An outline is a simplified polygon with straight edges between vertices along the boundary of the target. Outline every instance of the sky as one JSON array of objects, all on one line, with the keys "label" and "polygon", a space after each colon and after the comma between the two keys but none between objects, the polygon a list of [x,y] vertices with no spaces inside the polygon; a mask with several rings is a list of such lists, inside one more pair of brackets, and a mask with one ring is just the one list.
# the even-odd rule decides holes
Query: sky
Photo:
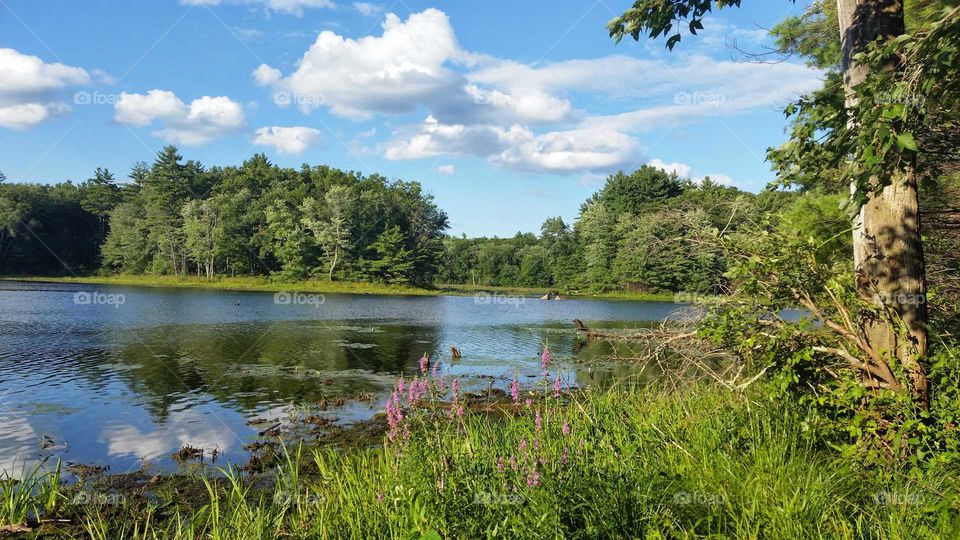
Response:
[{"label": "sky", "polygon": [[767,0],[713,13],[698,36],[687,35],[671,53],[662,40],[612,41],[604,25],[632,3],[628,0],[433,2],[410,0],[380,3],[339,0],[218,0],[84,1],[0,0],[0,169],[10,182],[82,182],[98,167],[106,167],[124,182],[134,161],[150,161],[165,144],[177,144],[183,157],[209,165],[238,165],[257,152],[285,168],[314,163],[421,183],[450,217],[451,235],[510,237],[518,231],[536,232],[548,216],[576,219],[581,202],[602,186],[606,175],[650,164],[695,180],[705,177],[756,192],[775,177],[765,159],[766,149],[785,141],[783,108],[794,96],[820,87],[822,74],[796,61],[756,62],[743,54],[770,50],[768,29],[787,16],[803,13],[805,2]]}]

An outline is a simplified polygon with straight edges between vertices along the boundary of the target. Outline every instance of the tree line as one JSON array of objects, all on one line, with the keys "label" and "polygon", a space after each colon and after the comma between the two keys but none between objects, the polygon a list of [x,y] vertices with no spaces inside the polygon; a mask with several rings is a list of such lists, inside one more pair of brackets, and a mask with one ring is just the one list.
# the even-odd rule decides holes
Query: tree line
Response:
[{"label": "tree line", "polygon": [[726,292],[729,261],[718,240],[793,203],[798,194],[765,191],[757,195],[706,180],[698,183],[650,166],[609,175],[604,186],[583,204],[573,224],[555,216],[546,220],[538,234],[521,232],[511,238],[446,237],[447,216],[415,182],[390,181],[379,175],[366,176],[325,166],[306,166],[298,170],[279,168],[258,153],[238,167],[206,167],[195,161],[184,161],[174,146],[161,150],[152,164],[135,163],[126,182],[118,183],[111,171],[98,168],[86,182],[48,185],[0,183],[0,272],[7,275],[115,273],[213,276],[220,275],[273,275],[283,279],[361,280],[429,287],[437,283],[531,287],[588,292],[628,289],[653,292],[678,291],[709,294]]},{"label": "tree line", "polygon": [[770,191],[754,194],[715,183],[708,178],[698,183],[650,166],[644,166],[631,173],[618,172],[609,176],[603,188],[582,204],[577,220],[568,225],[561,217],[548,218],[543,224],[539,234],[519,233],[511,238],[450,238],[446,240],[446,262],[440,276],[444,282],[499,286],[543,287],[564,291],[594,292],[616,290],[718,294],[727,291],[729,282],[724,276],[730,263],[719,240],[749,222],[755,222],[771,212],[784,208],[798,198],[796,194]]},{"label": "tree line", "polygon": [[188,275],[277,275],[287,280],[322,276],[330,280],[363,280],[419,286],[431,286],[443,262],[443,240],[448,218],[416,182],[391,181],[377,174],[366,176],[325,166],[302,166],[299,170],[279,167],[259,153],[239,166],[207,168],[195,161],[184,161],[173,145],[160,150],[151,166],[139,161],[131,168],[129,183],[117,183],[111,171],[98,168],[91,178],[77,185],[68,181],[54,186],[0,183],[0,272],[7,275],[109,273]]}]

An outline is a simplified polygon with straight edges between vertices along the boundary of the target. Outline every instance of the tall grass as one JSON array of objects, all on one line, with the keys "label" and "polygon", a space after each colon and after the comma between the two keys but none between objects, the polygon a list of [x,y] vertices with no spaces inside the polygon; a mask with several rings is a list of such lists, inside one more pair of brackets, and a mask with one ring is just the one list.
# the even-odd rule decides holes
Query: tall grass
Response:
[{"label": "tall grass", "polygon": [[[505,404],[499,414],[451,413],[434,405],[405,411],[406,434],[375,448],[354,450],[287,448],[270,485],[225,469],[219,479],[205,479],[206,501],[189,509],[127,508],[111,514],[85,508],[85,527],[68,534],[93,538],[471,538],[494,537],[517,538],[863,538],[900,539],[953,537],[960,526],[955,472],[934,466],[926,470],[870,470],[820,445],[806,426],[810,415],[804,407],[759,388],[736,394],[710,385],[695,385],[682,392],[666,392],[623,384],[607,390],[587,390],[556,400],[548,390],[528,403]],[[11,491],[16,508],[41,508],[38,489],[32,503]]]},{"label": "tall grass", "polygon": [[[626,388],[606,392],[588,391],[572,404],[534,403],[523,416],[499,421],[474,415],[458,422],[430,422],[415,430],[406,444],[356,455],[321,450],[314,455],[328,496],[318,500],[316,533],[335,538],[342,531],[388,536],[437,531],[444,537],[478,537],[500,535],[511,537],[699,537],[716,535],[743,538],[852,538],[856,537],[909,538],[928,530],[946,533],[959,526],[955,485],[945,476],[932,471],[915,480],[886,471],[879,475],[833,458],[805,433],[803,411],[792,404],[730,394],[716,388],[698,387],[687,394],[658,394]],[[540,409],[542,428],[535,427],[535,410]],[[564,436],[563,424],[571,426]]]}]

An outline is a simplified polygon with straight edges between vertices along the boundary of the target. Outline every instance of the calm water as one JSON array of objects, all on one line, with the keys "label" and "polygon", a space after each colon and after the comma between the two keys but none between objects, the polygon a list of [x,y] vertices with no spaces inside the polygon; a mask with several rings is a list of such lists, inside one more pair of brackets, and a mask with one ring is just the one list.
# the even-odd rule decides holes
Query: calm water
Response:
[{"label": "calm water", "polygon": [[[598,345],[580,349],[575,343],[571,320],[576,317],[596,326],[636,326],[665,319],[684,307],[676,304],[593,300],[477,299],[470,297],[391,297],[330,294],[278,304],[274,294],[82,285],[0,282],[0,468],[16,472],[51,455],[76,463],[110,465],[112,473],[132,470],[146,460],[161,468],[174,467],[170,455],[185,444],[222,451],[227,460],[246,461],[243,444],[252,441],[258,429],[247,424],[252,418],[281,419],[304,405],[339,396],[347,398],[345,405],[327,413],[344,423],[376,414],[399,374],[417,372],[419,357],[425,352],[442,361],[442,371],[478,384],[493,377],[498,385],[518,371],[523,379],[539,372],[539,351],[547,341],[558,358],[558,367],[569,384],[601,384],[623,367],[586,366],[576,360],[601,354]],[[456,362],[449,359],[450,346],[459,347],[464,356]],[[375,396],[371,402],[354,398],[363,392]]]}]

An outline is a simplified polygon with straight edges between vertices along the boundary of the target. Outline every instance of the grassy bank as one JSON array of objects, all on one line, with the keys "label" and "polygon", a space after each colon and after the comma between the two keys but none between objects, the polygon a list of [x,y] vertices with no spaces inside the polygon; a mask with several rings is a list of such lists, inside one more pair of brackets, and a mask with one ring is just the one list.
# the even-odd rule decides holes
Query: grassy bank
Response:
[{"label": "grassy bank", "polygon": [[418,288],[407,286],[362,282],[332,282],[316,280],[290,281],[280,281],[264,277],[232,277],[218,276],[211,280],[195,276],[185,277],[161,275],[118,275],[114,276],[50,277],[7,277],[2,279],[23,281],[65,283],[182,288],[195,288],[236,291],[262,291],[266,292],[289,291],[317,293],[330,293],[390,295],[429,296],[444,294],[442,290]]},{"label": "grassy bank", "polygon": [[[7,494],[22,488],[6,483],[3,520],[8,524],[34,510],[69,522],[48,522],[42,532],[95,538],[950,538],[960,528],[954,471],[870,470],[836,456],[805,430],[806,409],[789,401],[769,399],[762,387],[735,394],[706,384],[679,393],[622,385],[606,392],[594,389],[555,399],[550,387],[493,411],[456,414],[427,401],[393,416],[393,439],[374,448],[291,450],[272,484],[233,473],[218,481],[193,478],[199,498],[189,502],[188,489],[164,488],[149,496],[124,495],[110,499],[105,487],[86,484],[83,490],[115,504],[81,503],[41,481],[28,501]],[[14,515],[7,508],[33,508]]]},{"label": "grassy bank", "polygon": [[[456,284],[442,284],[431,289],[379,283],[312,280],[292,281],[282,281],[266,277],[252,277],[246,276],[234,277],[218,276],[211,280],[194,276],[185,277],[162,275],[112,275],[102,276],[40,277],[35,276],[21,277],[6,276],[0,279],[22,281],[160,287],[196,288],[239,291],[262,291],[266,292],[289,291],[316,293],[329,293],[422,296],[450,295],[471,296],[478,294],[529,297],[539,297],[547,292],[547,288],[503,287]],[[621,300],[669,302],[677,299],[674,293],[647,293],[618,291],[612,292],[570,295],[569,298],[595,298]]]}]

